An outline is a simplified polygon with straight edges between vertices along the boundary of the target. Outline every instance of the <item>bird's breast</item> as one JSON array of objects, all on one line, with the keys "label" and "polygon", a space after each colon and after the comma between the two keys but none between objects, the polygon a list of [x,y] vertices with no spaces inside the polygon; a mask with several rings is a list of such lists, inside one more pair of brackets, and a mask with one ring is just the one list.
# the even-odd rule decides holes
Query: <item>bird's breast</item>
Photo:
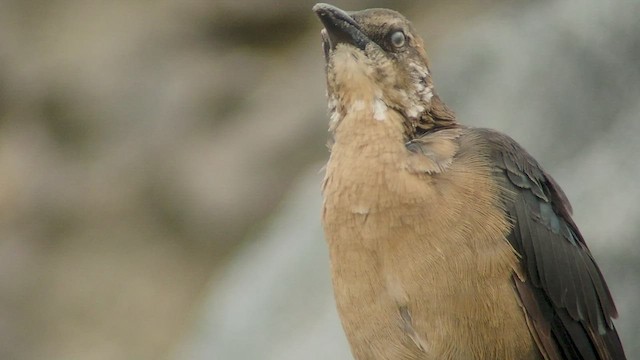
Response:
[{"label": "bird's breast", "polygon": [[[491,171],[479,158],[472,156],[456,158],[447,171],[436,174],[417,174],[407,166],[412,155],[402,144],[386,144],[382,140],[371,145],[335,144],[328,164],[323,191],[324,197],[323,225],[330,252],[333,284],[338,309],[346,332],[357,358],[475,358],[472,349],[486,342],[499,344],[484,355],[502,352],[512,354],[518,346],[521,352],[532,343],[524,318],[511,287],[511,278],[518,265],[517,257],[505,238],[511,226],[499,203],[498,189],[491,178]],[[506,350],[505,341],[520,336],[519,345]],[[463,345],[451,348],[452,341]]]}]

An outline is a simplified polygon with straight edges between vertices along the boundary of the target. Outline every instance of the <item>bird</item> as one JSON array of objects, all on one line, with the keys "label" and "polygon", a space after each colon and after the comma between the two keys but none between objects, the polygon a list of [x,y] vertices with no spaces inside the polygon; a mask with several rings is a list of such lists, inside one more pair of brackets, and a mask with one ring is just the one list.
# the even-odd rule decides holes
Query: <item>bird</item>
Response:
[{"label": "bird", "polygon": [[619,316],[609,288],[572,216],[572,206],[560,186],[522,146],[505,134],[493,130],[462,125],[435,90],[424,42],[408,19],[393,9],[370,9],[348,12],[321,2],[312,8],[322,24],[321,36],[324,55],[329,114],[330,152],[322,185],[322,224],[329,253],[331,278],[337,310],[354,359],[626,359],[613,319]]}]

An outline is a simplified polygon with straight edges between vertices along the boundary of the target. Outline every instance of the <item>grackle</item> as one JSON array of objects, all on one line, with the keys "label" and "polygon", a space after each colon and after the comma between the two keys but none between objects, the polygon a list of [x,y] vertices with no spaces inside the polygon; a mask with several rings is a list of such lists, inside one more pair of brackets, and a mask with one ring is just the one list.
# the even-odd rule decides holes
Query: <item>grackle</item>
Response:
[{"label": "grackle", "polygon": [[316,4],[313,9],[323,24],[322,37],[325,56],[332,145],[323,186],[323,226],[329,249],[334,294],[344,330],[355,359],[626,359],[613,320],[618,313],[605,281],[572,217],[572,207],[558,184],[517,142],[496,131],[462,126],[435,91],[423,42],[407,19],[395,11],[378,8],[348,13],[328,4]]}]

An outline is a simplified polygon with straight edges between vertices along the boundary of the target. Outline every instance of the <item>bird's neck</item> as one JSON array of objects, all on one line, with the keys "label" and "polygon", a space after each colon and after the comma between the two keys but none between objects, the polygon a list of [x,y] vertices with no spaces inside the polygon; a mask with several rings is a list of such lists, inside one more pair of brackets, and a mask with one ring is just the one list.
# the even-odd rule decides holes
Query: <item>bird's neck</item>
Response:
[{"label": "bird's neck", "polygon": [[369,153],[373,152],[384,153],[405,151],[406,133],[403,116],[395,110],[388,108],[382,100],[376,98],[355,100],[343,106],[345,113],[340,120],[334,131],[334,148],[332,152],[340,149],[344,150],[355,151],[354,155],[365,152]]}]

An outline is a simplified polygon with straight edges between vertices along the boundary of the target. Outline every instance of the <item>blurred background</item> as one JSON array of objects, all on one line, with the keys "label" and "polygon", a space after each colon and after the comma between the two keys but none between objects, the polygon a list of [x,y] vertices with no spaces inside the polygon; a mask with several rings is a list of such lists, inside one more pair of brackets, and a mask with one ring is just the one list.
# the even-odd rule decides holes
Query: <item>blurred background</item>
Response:
[{"label": "blurred background", "polygon": [[[311,11],[312,1],[158,0],[154,1],[4,0],[0,2],[0,358],[37,360],[168,359],[350,359],[334,307],[328,276],[328,260],[320,225],[320,170],[328,155],[325,145],[327,122],[320,26]],[[622,317],[616,322],[630,359],[640,359],[640,322],[636,310],[640,304],[640,187],[636,181],[640,176],[640,1],[560,0],[363,1],[345,0],[334,4],[352,10],[377,6],[392,7],[406,14],[425,38],[438,91],[465,124],[497,128],[518,140],[553,174],[573,202],[575,218],[610,284]]]}]

